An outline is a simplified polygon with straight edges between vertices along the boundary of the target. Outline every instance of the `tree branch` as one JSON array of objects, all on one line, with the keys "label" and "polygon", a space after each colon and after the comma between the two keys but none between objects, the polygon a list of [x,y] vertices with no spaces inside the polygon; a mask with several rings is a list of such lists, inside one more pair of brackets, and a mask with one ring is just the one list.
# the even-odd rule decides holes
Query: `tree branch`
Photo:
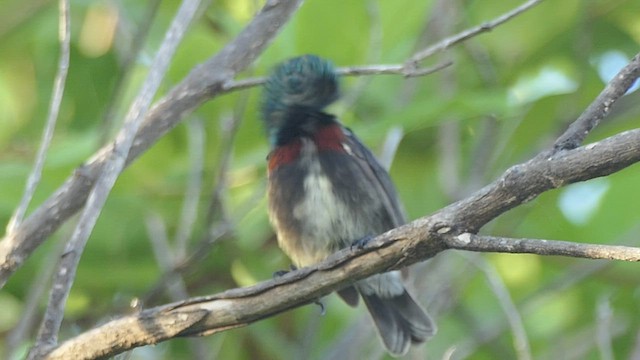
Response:
[{"label": "tree branch", "polygon": [[245,114],[248,97],[242,96],[233,114],[228,117],[224,116],[220,121],[222,134],[219,154],[216,172],[216,185],[211,194],[204,228],[207,230],[187,255],[186,247],[178,248],[171,267],[164,269],[156,283],[151,286],[149,291],[141,299],[145,305],[154,302],[156,297],[176,278],[201,262],[219,240],[233,233],[234,225],[229,217],[224,194],[227,188],[227,173],[233,151],[233,146],[238,131],[241,118]]},{"label": "tree branch", "polygon": [[[446,207],[441,211],[447,214],[446,225],[455,229],[449,230],[459,234],[466,232],[476,233],[484,224],[510,209],[524,203],[532,200],[545,191],[573,183],[611,174],[639,161],[640,145],[640,129],[635,129],[618,134],[607,139],[548,157],[537,156],[527,162],[511,167],[499,178],[491,184],[478,191],[467,198]],[[471,204],[482,209],[479,210],[469,206]],[[520,184],[517,188],[514,184]]]},{"label": "tree branch", "polygon": [[489,31],[519,15],[542,2],[542,0],[530,0],[525,3],[504,14],[492,20],[478,26],[466,30],[437,43],[417,53],[406,62],[406,64],[414,64],[411,66],[417,66],[417,63],[437,53],[445,50],[457,44],[467,40],[480,34]]},{"label": "tree branch", "polygon": [[581,114],[557,140],[554,145],[554,150],[556,151],[576,148],[581,144],[592,129],[596,127],[599,123],[609,112],[614,102],[624,95],[635,82],[640,75],[640,52],[612,79],[598,96],[596,100]]},{"label": "tree branch", "polygon": [[[125,89],[132,75],[132,70],[135,66],[136,62],[143,50],[146,39],[157,15],[160,6],[161,0],[152,0],[147,4],[144,15],[141,22],[135,31],[133,37],[128,45],[121,61],[121,70],[117,73],[112,92],[102,118],[101,131],[99,146],[106,144],[109,140],[117,113],[124,99]],[[126,27],[128,25],[121,25],[125,22],[124,19],[118,22],[120,27],[125,27],[121,32],[130,32]]]},{"label": "tree branch", "polygon": [[39,184],[48,149],[52,139],[56,124],[64,92],[70,59],[70,25],[69,0],[59,0],[59,31],[60,51],[57,74],[54,81],[53,94],[49,108],[45,127],[37,154],[34,166],[27,180],[25,191],[18,206],[15,210],[7,225],[7,233],[11,233],[16,230],[22,221],[38,185]]},{"label": "tree branch", "polygon": [[[514,9],[494,19],[483,24],[463,31],[450,37],[444,39],[431,46],[417,52],[412,56],[403,64],[386,64],[341,68],[336,71],[341,75],[352,76],[389,74],[402,75],[406,77],[417,77],[427,75],[452,65],[452,62],[448,61],[432,67],[421,69],[418,68],[417,63],[424,60],[429,57],[485,32],[489,31],[528,10],[543,1],[541,0],[529,0],[529,1]],[[225,85],[225,91],[233,91],[252,87],[260,85],[264,83],[267,78],[261,77],[257,77],[235,81],[231,81]]]},{"label": "tree branch", "polygon": [[132,104],[127,114],[123,125],[119,132],[111,152],[107,155],[107,159],[94,186],[89,194],[88,199],[73,233],[67,244],[58,264],[44,317],[35,344],[28,355],[28,359],[40,358],[43,351],[57,343],[58,333],[64,317],[64,311],[67,299],[74,281],[78,265],[86,244],[104,205],[117,179],[123,170],[137,132],[162,81],[176,50],[194,17],[199,4],[199,0],[184,0],[180,6],[172,22],[154,59],[149,72],[138,94]]},{"label": "tree branch", "polygon": [[[335,71],[340,75],[347,76],[383,75],[401,75],[407,78],[424,76],[434,73],[450,66],[454,63],[450,61],[447,61],[440,64],[430,67],[418,69],[407,69],[404,64],[389,64],[367,65],[339,68]],[[225,91],[236,91],[261,85],[265,83],[267,77],[256,77],[246,79],[230,81],[224,85]]]},{"label": "tree branch", "polygon": [[561,242],[545,240],[545,247],[534,246],[544,241],[528,239],[511,240],[469,234],[509,209],[532,199],[544,191],[574,182],[611,174],[640,160],[640,128],[616,135],[596,143],[560,153],[546,159],[536,158],[508,170],[499,179],[466,199],[453,204],[430,216],[422,218],[376,237],[362,250],[345,249],[334,254],[322,263],[288,273],[282,277],[245,288],[233,289],[216,295],[192,299],[146,310],[138,314],[123,317],[107,323],[67,341],[49,354],[48,359],[62,359],[73,354],[78,358],[90,358],[110,356],[132,348],[167,340],[176,336],[207,335],[242,326],[313,301],[353,282],[377,273],[407,266],[432,257],[447,249],[478,251],[519,252],[561,255],[590,258],[605,258],[630,261],[640,261],[640,249],[622,247]]},{"label": "tree branch", "polygon": [[465,258],[478,268],[484,275],[492,291],[495,295],[506,317],[512,333],[514,349],[517,355],[518,360],[531,360],[532,358],[530,343],[525,329],[522,315],[519,312],[505,284],[495,268],[489,264],[487,260],[478,256],[465,256]]},{"label": "tree branch", "polygon": [[[181,83],[176,86],[150,110],[137,134],[127,160],[127,165],[148,149],[161,137],[174,127],[188,114],[205,101],[224,93],[224,83],[229,82],[238,72],[245,68],[263,51],[302,2],[302,0],[270,0],[240,34],[217,54],[204,63],[196,67]],[[63,223],[83,206],[93,185],[113,145],[108,145],[99,150],[85,165],[77,169],[73,175],[51,196],[40,206],[13,232],[5,236],[0,243],[0,287],[4,286],[9,277],[15,272],[38,246]]]},{"label": "tree branch", "polygon": [[591,259],[605,259],[612,260],[631,261],[635,262],[640,261],[640,248],[624,246],[577,243],[564,241],[536,239],[521,239],[487,236],[476,235],[469,233],[465,233],[455,237],[446,238],[445,240],[449,248],[462,250],[484,252],[491,252],[546,255],[555,255]]}]

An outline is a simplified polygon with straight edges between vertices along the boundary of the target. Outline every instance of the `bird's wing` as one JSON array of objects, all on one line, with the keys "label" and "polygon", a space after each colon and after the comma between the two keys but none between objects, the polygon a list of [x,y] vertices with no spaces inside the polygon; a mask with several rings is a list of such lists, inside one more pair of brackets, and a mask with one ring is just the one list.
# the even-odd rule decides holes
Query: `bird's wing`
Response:
[{"label": "bird's wing", "polygon": [[391,220],[390,228],[396,227],[406,223],[406,216],[398,197],[395,188],[389,175],[385,169],[380,164],[370,150],[365,147],[350,129],[344,128],[346,140],[345,144],[349,149],[356,160],[366,178],[378,193]]}]

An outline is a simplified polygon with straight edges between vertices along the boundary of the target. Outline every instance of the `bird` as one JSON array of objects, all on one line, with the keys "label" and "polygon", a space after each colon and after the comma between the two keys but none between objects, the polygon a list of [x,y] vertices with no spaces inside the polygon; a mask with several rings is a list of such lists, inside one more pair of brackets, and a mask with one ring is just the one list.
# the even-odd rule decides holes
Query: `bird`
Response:
[{"label": "bird", "polygon": [[[332,62],[315,55],[304,55],[284,61],[273,69],[263,86],[261,114],[271,147],[267,160],[267,190],[269,219],[276,233],[278,245],[297,268],[316,264],[338,250],[355,245],[407,222],[390,176],[367,147],[333,115],[325,112],[325,108],[340,97],[339,77]],[[349,305],[356,307],[361,296],[369,312],[382,343],[391,356],[405,355],[412,344],[423,343],[435,334],[436,326],[430,316],[406,289],[400,271],[394,270],[366,278],[338,291],[338,295]]]}]

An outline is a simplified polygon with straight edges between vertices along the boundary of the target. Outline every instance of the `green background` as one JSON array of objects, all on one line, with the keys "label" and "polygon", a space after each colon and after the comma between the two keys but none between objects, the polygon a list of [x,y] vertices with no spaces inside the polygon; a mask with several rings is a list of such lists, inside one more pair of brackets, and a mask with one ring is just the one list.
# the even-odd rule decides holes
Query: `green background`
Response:
[{"label": "green background", "polygon": [[[454,65],[431,76],[411,79],[391,75],[344,78],[343,100],[330,108],[378,154],[392,129],[404,129],[391,172],[411,219],[425,216],[487,184],[510,166],[526,160],[547,147],[585,109],[607,82],[606,73],[614,73],[640,49],[640,2],[631,0],[548,1],[505,24],[427,61],[425,67],[452,59]],[[212,217],[226,217],[233,228],[183,277],[189,296],[208,294],[269,279],[274,271],[288,267],[289,262],[277,247],[265,210],[265,158],[269,149],[259,117],[260,88],[251,88],[218,97],[202,106],[128,168],[118,180],[86,248],[69,301],[60,339],[64,340],[120,314],[131,313],[130,303],[144,298],[162,274],[146,224],[153,218],[161,223],[173,247],[193,162],[193,144],[198,136],[204,137],[200,194],[195,221],[185,252],[190,253],[205,232],[212,193],[219,181],[231,119],[237,120],[223,192]],[[497,294],[506,289],[523,323],[534,359],[595,359],[640,357],[640,280],[638,264],[541,256],[447,252],[413,268],[414,293],[436,318],[440,331],[430,342],[411,351],[409,358],[440,358],[507,359],[519,356],[508,317]],[[33,210],[117,131],[178,6],[178,1],[161,2],[143,46],[130,67],[125,65],[136,32],[152,5],[141,0],[99,1],[75,0],[71,2],[71,63],[58,123],[41,181],[29,210]],[[419,0],[369,1],[307,0],[267,50],[240,78],[265,75],[274,64],[293,56],[315,52],[340,66],[402,63],[416,51],[445,37],[493,18],[520,3],[497,0],[436,2]],[[0,6],[0,224],[6,224],[20,198],[42,134],[58,60],[56,1],[4,0]],[[226,359],[377,358],[384,356],[362,306],[353,310],[332,295],[324,300],[328,312],[322,317],[317,306],[307,306],[248,326],[194,341],[181,339],[134,350],[131,359],[197,358],[197,348],[205,357]],[[549,192],[489,223],[481,233],[501,236],[554,239],[589,243],[639,245],[640,195],[640,167],[633,166],[611,176]],[[188,32],[173,61],[159,96],[226,44],[246,25],[263,2],[248,0],[214,1]],[[72,219],[37,250],[0,293],[0,350],[6,350],[6,337],[24,314],[26,299],[38,274],[44,273],[75,225]],[[614,113],[587,138],[587,143],[639,126],[640,103],[637,91],[623,98]],[[164,294],[146,303],[150,306],[170,302],[172,298]],[[22,342],[18,351],[26,350],[31,343]],[[38,309],[46,305],[47,289]],[[113,121],[105,120],[109,109]]]}]

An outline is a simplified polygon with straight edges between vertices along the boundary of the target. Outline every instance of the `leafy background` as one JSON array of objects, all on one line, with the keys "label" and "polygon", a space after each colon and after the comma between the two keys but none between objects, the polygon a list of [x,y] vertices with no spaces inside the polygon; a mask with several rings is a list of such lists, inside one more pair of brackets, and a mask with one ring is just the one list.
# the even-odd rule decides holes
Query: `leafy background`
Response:
[{"label": "leafy background", "polygon": [[[345,78],[342,101],[330,108],[378,154],[397,129],[404,131],[390,169],[411,219],[427,215],[491,181],[511,165],[522,162],[548,146],[593,99],[612,75],[638,51],[640,40],[640,2],[630,0],[548,1],[498,28],[468,41],[427,64],[453,59],[455,65],[431,76],[407,80],[399,76]],[[62,338],[68,338],[120,314],[133,312],[131,305],[148,294],[163,272],[153,252],[158,246],[147,224],[165,229],[172,244],[179,229],[186,188],[196,159],[202,161],[202,188],[186,252],[190,253],[206,231],[209,217],[228,220],[233,230],[218,241],[183,277],[189,295],[208,294],[269,279],[274,271],[288,267],[289,262],[277,247],[265,211],[265,157],[269,149],[259,117],[259,88],[254,88],[225,95],[205,104],[124,172],[108,201],[83,256],[68,304]],[[520,316],[534,359],[640,358],[640,279],[637,264],[538,256],[447,252],[413,269],[414,292],[438,321],[439,333],[426,345],[413,349],[409,358],[527,358],[509,322]],[[71,1],[72,44],[70,69],[58,123],[41,182],[30,209],[41,203],[84,161],[115,133],[177,8],[177,1]],[[364,1],[307,1],[270,47],[246,73],[245,77],[264,75],[275,63],[296,55],[313,53],[329,58],[340,66],[401,63],[417,50],[448,35],[498,16],[518,4],[495,0],[461,1]],[[39,143],[49,103],[58,54],[56,1],[6,0],[0,6],[0,223],[6,223],[20,198]],[[188,358],[262,359],[385,358],[362,307],[353,311],[332,295],[324,300],[328,312],[323,317],[318,306],[307,306],[240,329],[196,340],[180,339],[132,351],[131,359]],[[551,191],[493,221],[482,230],[484,234],[638,246],[640,210],[640,168],[636,165],[612,176]],[[176,84],[189,70],[216,52],[242,29],[264,2],[249,0],[218,0],[206,8],[178,50],[161,92]],[[73,227],[67,223],[15,274],[0,295],[0,350],[7,350],[9,333],[25,314],[28,294],[47,286],[34,280],[49,274],[52,261]],[[591,142],[639,125],[640,104],[638,91],[623,97],[611,117],[586,139]],[[136,32],[156,4],[157,11],[137,57],[132,50]],[[27,339],[19,342],[17,356],[27,349],[39,320],[37,316]],[[225,185],[211,212],[212,192],[222,178]],[[147,302],[148,307],[172,300],[165,293]],[[197,157],[197,138],[204,137],[203,157]],[[228,168],[220,167],[226,154],[230,156]],[[42,311],[47,292],[38,300]],[[224,147],[233,138],[230,154]]]}]

